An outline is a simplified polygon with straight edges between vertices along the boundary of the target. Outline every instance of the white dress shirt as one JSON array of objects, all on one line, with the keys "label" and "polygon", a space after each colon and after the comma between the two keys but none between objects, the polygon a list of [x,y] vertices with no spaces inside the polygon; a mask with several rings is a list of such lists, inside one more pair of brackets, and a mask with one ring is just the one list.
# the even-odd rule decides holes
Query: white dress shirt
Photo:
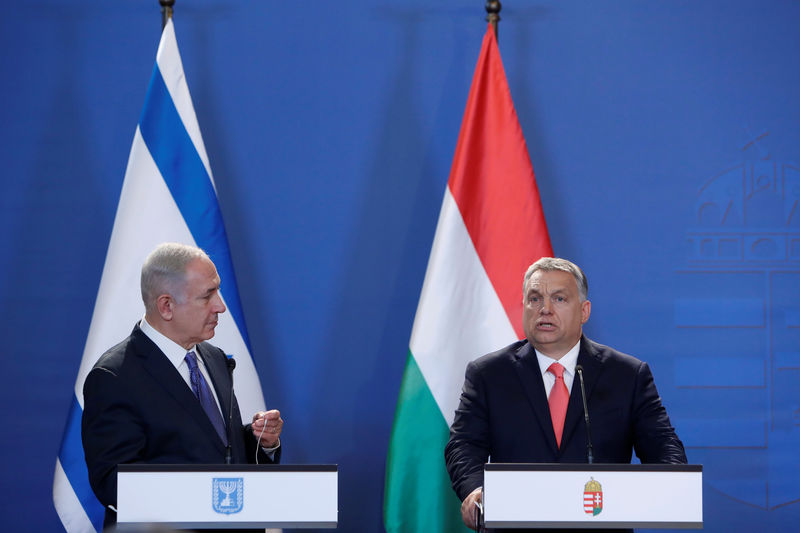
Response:
[{"label": "white dress shirt", "polygon": [[555,362],[560,363],[564,368],[563,378],[568,391],[571,393],[572,386],[574,379],[580,345],[580,339],[567,353],[557,360],[543,354],[537,350],[535,351],[545,387],[545,391],[548,398],[551,390],[555,383],[555,377],[552,373],[548,372],[550,365]]}]

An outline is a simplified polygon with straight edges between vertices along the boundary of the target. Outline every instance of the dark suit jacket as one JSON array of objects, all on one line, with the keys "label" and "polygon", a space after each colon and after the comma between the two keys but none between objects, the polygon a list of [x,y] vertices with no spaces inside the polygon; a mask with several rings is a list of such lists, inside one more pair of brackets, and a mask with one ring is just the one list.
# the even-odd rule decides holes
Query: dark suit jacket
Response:
[{"label": "dark suit jacket", "polygon": [[[102,504],[116,506],[117,465],[135,463],[180,464],[224,464],[225,447],[196,397],[173,365],[137,325],[129,337],[106,352],[98,361],[88,375],[84,384],[84,410],[82,420],[82,441],[92,489]],[[195,350],[202,357],[214,388],[227,424],[230,401],[231,382],[224,352],[208,343],[200,343]],[[280,447],[276,452],[274,462],[265,454],[250,431],[250,426],[243,426],[238,404],[234,396],[231,445],[233,464],[255,462],[255,454],[259,453],[259,463],[270,463],[279,461]],[[115,513],[106,510],[106,526],[115,522]]]},{"label": "dark suit jacket", "polygon": [[[543,381],[534,348],[524,339],[469,363],[460,401],[445,450],[445,459],[454,489],[461,500],[483,484],[483,464],[489,461],[497,463],[587,463],[586,431],[578,376],[574,380],[566,414],[561,447],[557,447]],[[595,463],[630,463],[634,451],[642,463],[687,463],[685,451],[672,426],[656,389],[651,371],[646,363],[582,337],[577,363],[583,367]]]}]

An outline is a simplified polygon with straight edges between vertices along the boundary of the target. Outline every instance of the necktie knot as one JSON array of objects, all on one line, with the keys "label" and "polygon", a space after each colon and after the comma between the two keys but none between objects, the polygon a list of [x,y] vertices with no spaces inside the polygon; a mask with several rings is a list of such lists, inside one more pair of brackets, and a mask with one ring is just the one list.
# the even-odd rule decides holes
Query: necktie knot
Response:
[{"label": "necktie knot", "polygon": [[554,375],[556,379],[563,379],[563,374],[565,369],[559,362],[553,362],[548,369],[549,372]]},{"label": "necktie knot", "polygon": [[196,355],[193,351],[186,354],[185,359],[189,368],[190,372],[192,372],[198,369],[197,358],[196,360]]}]

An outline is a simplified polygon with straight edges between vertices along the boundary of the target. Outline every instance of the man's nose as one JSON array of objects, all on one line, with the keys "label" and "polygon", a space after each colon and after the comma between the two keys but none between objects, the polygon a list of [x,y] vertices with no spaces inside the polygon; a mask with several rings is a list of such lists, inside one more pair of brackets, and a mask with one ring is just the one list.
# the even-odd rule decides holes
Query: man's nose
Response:
[{"label": "man's nose", "polygon": [[219,293],[215,294],[215,298],[214,305],[215,303],[214,309],[216,313],[223,313],[226,311],[226,307]]},{"label": "man's nose", "polygon": [[540,313],[545,314],[549,314],[551,311],[551,303],[547,298],[543,298],[542,303],[540,309]]}]

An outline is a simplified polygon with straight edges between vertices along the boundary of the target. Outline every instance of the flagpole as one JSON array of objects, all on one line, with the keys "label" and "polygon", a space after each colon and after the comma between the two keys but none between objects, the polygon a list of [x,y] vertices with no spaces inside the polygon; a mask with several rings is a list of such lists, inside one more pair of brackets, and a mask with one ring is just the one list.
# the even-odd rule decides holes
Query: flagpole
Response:
[{"label": "flagpole", "polygon": [[499,42],[498,27],[498,23],[500,19],[499,13],[502,7],[500,0],[487,0],[485,6],[487,12],[487,16],[486,20],[492,25],[494,31],[495,37],[497,42]]},{"label": "flagpole", "polygon": [[158,0],[161,6],[162,20],[162,32],[165,27],[168,21],[173,15],[173,6],[176,0]]}]

